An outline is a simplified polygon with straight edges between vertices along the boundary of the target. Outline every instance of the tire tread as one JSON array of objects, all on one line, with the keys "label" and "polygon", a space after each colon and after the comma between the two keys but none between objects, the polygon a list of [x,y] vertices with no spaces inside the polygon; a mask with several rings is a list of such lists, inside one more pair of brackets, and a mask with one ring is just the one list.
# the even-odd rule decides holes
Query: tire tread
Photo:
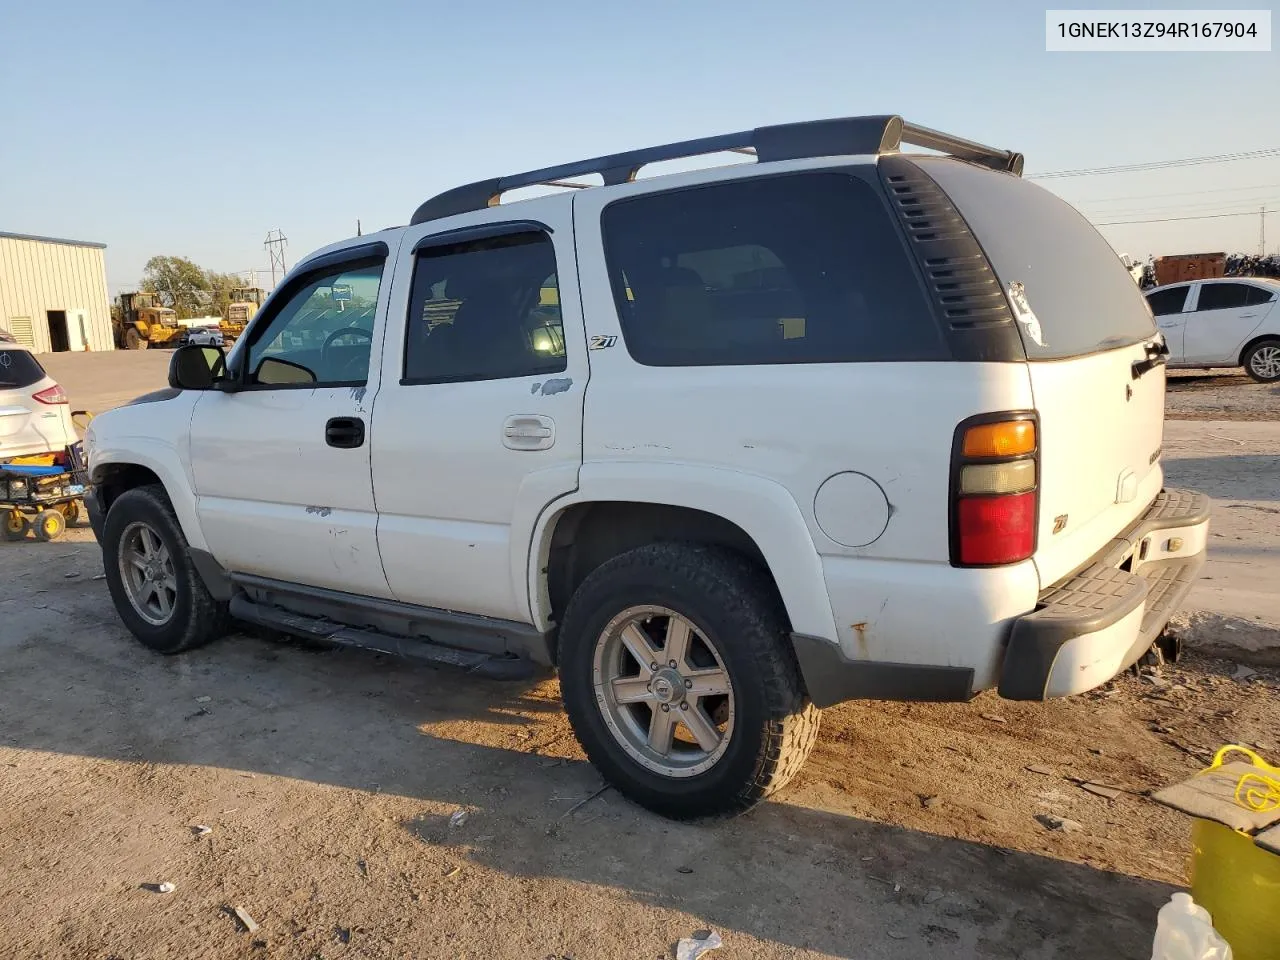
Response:
[{"label": "tire tread", "polygon": [[[580,636],[596,587],[633,572],[641,573],[647,582],[673,582],[688,586],[712,608],[730,612],[744,627],[738,634],[762,680],[765,692],[765,720],[762,743],[751,774],[732,794],[711,805],[697,802],[686,809],[663,806],[660,812],[676,818],[745,811],[785,786],[802,767],[817,739],[821,714],[807,697],[795,654],[787,636],[787,618],[773,582],[757,565],[736,552],[717,546],[696,543],[664,542],[636,548],[606,561],[586,578],[568,605],[563,626],[567,656],[590,656],[587,648],[596,638]],[[591,762],[604,771],[612,765],[611,758],[601,758],[591,741],[578,737]],[[582,705],[566,703],[572,717]]]}]

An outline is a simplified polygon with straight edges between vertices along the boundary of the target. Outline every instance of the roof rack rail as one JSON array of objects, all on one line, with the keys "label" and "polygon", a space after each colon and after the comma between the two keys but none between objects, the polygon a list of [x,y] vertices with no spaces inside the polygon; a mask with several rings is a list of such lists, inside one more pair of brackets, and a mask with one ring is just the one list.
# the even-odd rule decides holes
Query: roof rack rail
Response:
[{"label": "roof rack rail", "polygon": [[503,193],[526,186],[545,185],[580,188],[590,185],[568,182],[572,177],[599,174],[607,186],[632,181],[641,167],[657,162],[724,152],[752,154],[761,162],[828,156],[894,153],[906,144],[937,150],[968,161],[1021,176],[1024,156],[902,121],[898,115],[839,118],[761,127],[746,131],[655,146],[474,182],[448,190],[420,204],[410,221],[411,225],[495,206]]}]

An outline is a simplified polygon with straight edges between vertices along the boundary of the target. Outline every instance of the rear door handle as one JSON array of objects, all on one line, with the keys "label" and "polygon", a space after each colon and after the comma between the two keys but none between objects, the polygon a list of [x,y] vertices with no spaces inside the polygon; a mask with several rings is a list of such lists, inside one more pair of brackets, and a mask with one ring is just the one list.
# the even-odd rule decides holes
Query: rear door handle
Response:
[{"label": "rear door handle", "polygon": [[335,448],[352,449],[362,447],[365,437],[365,426],[363,420],[357,417],[336,417],[328,420],[325,427],[325,438],[328,445]]},{"label": "rear door handle", "polygon": [[1246,314],[1239,315],[1241,319],[1247,319],[1254,318],[1258,315],[1254,313],[1250,313]]},{"label": "rear door handle", "polygon": [[513,415],[505,419],[503,427],[503,442],[506,447],[513,450],[544,450],[552,447],[555,440],[555,425],[551,417],[540,415]]}]

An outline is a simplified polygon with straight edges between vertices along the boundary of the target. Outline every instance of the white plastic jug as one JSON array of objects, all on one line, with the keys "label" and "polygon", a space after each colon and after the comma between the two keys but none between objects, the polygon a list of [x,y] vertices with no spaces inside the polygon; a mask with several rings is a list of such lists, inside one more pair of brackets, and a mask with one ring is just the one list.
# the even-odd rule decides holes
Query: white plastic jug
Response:
[{"label": "white plastic jug", "polygon": [[1195,903],[1190,894],[1178,891],[1159,912],[1151,960],[1232,960],[1231,948],[1214,929],[1209,912]]}]

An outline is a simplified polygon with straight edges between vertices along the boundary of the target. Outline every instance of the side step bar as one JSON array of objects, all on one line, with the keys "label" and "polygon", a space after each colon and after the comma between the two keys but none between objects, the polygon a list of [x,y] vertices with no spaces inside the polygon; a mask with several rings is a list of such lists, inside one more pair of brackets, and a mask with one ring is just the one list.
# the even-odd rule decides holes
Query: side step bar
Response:
[{"label": "side step bar", "polygon": [[[533,627],[496,620],[480,623],[487,620],[383,600],[366,600],[341,593],[278,583],[261,578],[231,575],[236,587],[230,600],[230,615],[239,620],[294,635],[460,669],[493,679],[518,680],[536,676],[540,651],[524,645],[540,635]],[[461,643],[457,646],[442,642],[429,634],[436,634]],[[275,601],[288,602],[289,609]]]}]

